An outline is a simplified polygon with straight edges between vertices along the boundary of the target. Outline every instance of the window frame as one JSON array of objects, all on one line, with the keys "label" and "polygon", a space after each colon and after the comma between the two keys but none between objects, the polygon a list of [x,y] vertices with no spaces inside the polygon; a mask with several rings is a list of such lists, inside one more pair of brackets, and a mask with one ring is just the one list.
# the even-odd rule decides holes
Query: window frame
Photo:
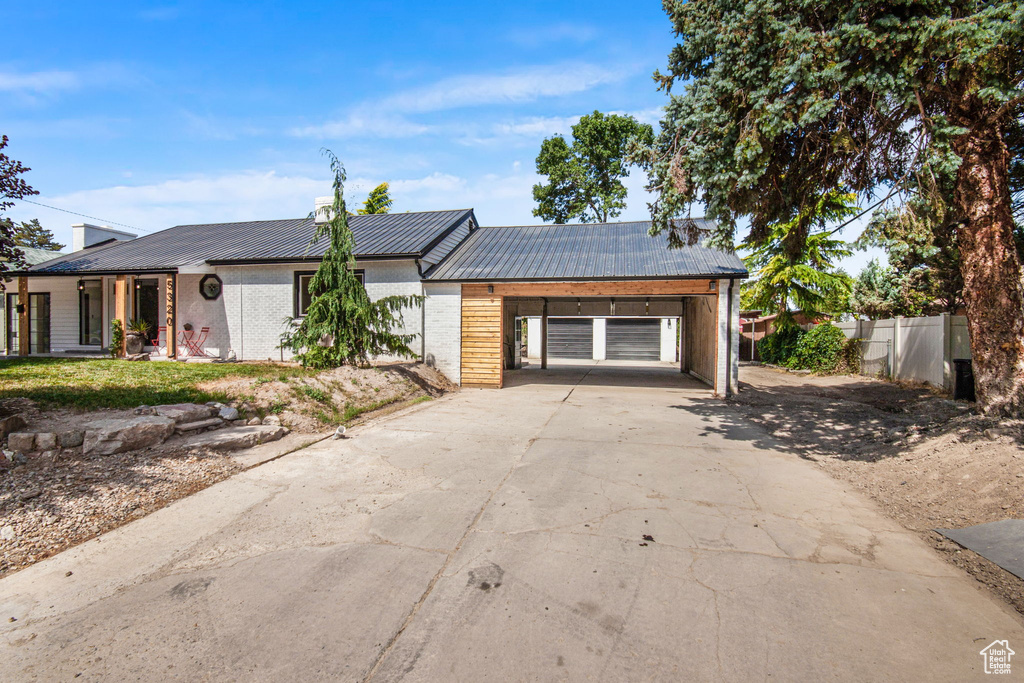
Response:
[{"label": "window frame", "polygon": [[[297,319],[305,318],[306,312],[301,310],[301,283],[303,277],[311,277],[318,271],[312,270],[313,271],[305,270],[300,271],[296,270],[293,275],[293,317]],[[365,269],[355,269],[354,272],[361,284],[365,285]]]}]

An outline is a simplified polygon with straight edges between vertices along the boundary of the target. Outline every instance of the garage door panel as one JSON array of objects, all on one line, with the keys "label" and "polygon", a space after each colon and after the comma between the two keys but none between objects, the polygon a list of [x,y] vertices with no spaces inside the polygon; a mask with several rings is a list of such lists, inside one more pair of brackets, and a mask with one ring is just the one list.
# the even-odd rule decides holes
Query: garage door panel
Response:
[{"label": "garage door panel", "polygon": [[548,319],[548,356],[552,358],[587,359],[593,359],[593,322],[590,318],[574,319]]},{"label": "garage door panel", "polygon": [[655,361],[660,360],[661,328],[661,319],[608,319],[606,331],[606,357],[610,360],[634,360]]}]

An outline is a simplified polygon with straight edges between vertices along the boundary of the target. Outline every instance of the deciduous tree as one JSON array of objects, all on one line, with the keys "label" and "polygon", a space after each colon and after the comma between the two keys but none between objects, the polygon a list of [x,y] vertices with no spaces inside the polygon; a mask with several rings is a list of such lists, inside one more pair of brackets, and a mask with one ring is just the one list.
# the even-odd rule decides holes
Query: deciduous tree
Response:
[{"label": "deciduous tree", "polygon": [[[4,134],[0,138],[0,220],[5,211],[15,204],[15,200],[37,194],[21,176],[30,169],[1,151],[8,146],[9,138]],[[0,291],[5,290],[4,272],[10,270],[10,265],[22,266],[24,255],[15,243],[13,225],[8,222],[0,221]]]},{"label": "deciduous tree", "polygon": [[543,141],[536,163],[538,173],[547,177],[547,182],[533,185],[533,195],[538,207],[533,210],[533,215],[557,223],[565,223],[574,219],[583,222],[606,222],[612,217],[618,216],[626,205],[627,190],[621,180],[629,175],[629,164],[625,158],[628,145],[633,141],[649,146],[654,138],[651,125],[640,123],[631,116],[612,114],[607,115],[597,111],[583,117],[572,128],[572,145],[559,134]]},{"label": "deciduous tree", "polygon": [[[1017,125],[1024,100],[1024,3],[1020,0],[894,2],[866,0],[849,3],[825,3],[809,0],[696,0],[664,0],[680,41],[670,54],[668,73],[655,75],[664,89],[680,84],[685,90],[672,96],[656,145],[643,157],[658,197],[652,207],[655,229],[681,231],[685,242],[702,238],[692,222],[672,222],[700,200],[720,230],[713,238],[730,245],[738,216],[749,216],[755,243],[771,239],[773,225],[797,216],[826,190],[841,189],[869,196],[902,191],[925,175],[953,184],[951,230],[956,230],[980,407],[1001,414],[1024,412],[1024,291],[1014,242],[1007,127]],[[786,249],[798,254],[811,228],[806,222],[791,233]]]}]

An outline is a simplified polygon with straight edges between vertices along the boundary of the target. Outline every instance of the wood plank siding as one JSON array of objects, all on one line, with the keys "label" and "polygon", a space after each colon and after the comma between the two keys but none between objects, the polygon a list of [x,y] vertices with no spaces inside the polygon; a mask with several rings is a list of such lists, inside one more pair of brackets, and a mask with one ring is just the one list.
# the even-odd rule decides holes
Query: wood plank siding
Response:
[{"label": "wood plank siding", "polygon": [[462,298],[461,356],[462,360],[461,379],[462,386],[472,386],[501,388],[503,380],[502,355],[503,323],[503,296],[487,292],[487,286],[463,285]]}]

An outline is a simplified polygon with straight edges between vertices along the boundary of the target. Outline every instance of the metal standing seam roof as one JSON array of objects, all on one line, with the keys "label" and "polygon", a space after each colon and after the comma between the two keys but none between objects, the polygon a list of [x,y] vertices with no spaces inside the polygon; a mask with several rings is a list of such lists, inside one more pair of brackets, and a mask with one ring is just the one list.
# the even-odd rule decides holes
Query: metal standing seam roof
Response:
[{"label": "metal standing seam roof", "polygon": [[638,279],[704,277],[746,277],[748,272],[735,252],[722,251],[698,245],[673,249],[669,248],[667,235],[649,236],[650,221],[592,224],[553,224],[530,226],[480,227],[441,263],[428,273],[428,279],[446,281],[502,280]]},{"label": "metal standing seam roof", "polygon": [[[177,226],[132,240],[114,242],[72,253],[28,269],[29,274],[134,271],[172,271],[180,267],[197,266],[206,263],[218,264],[301,261],[305,259],[318,260],[327,248],[327,239],[310,246],[316,227],[312,218]],[[466,219],[472,217],[472,209],[460,210],[350,216],[349,221],[356,243],[356,258],[380,258],[389,256],[419,258]]]}]

